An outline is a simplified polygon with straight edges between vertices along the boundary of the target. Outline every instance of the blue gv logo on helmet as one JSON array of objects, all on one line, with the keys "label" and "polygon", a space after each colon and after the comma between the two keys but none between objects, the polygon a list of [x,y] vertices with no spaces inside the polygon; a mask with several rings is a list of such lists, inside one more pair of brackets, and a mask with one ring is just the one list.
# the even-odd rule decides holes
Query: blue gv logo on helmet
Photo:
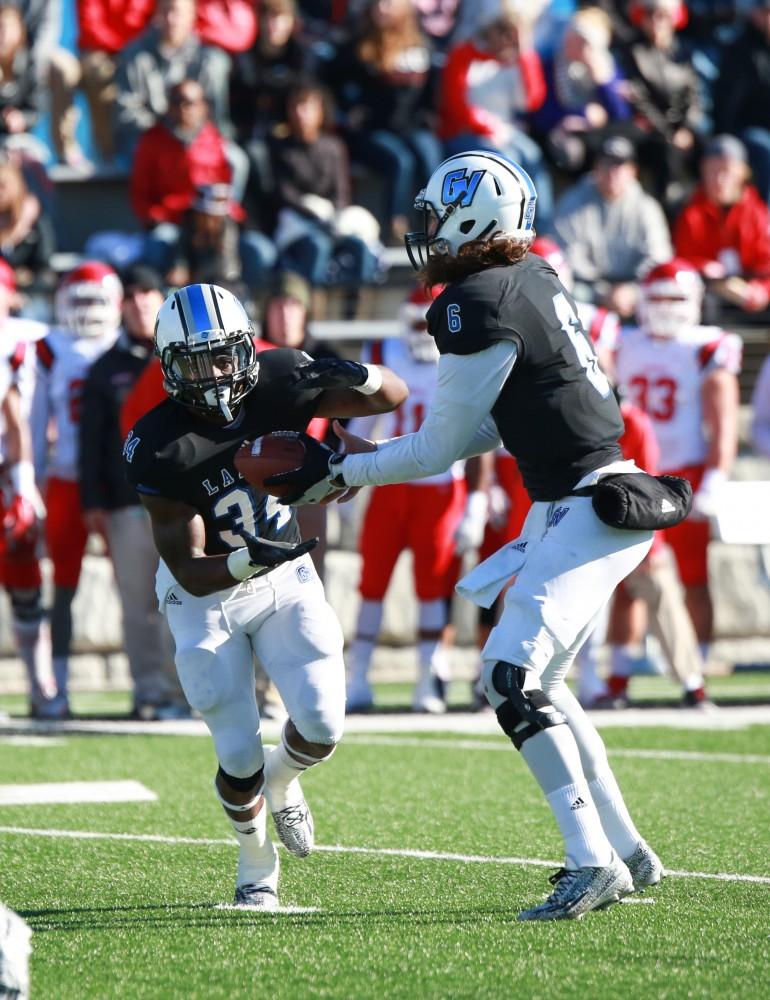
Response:
[{"label": "blue gv logo on helmet", "polygon": [[471,205],[485,170],[475,170],[469,176],[466,168],[449,171],[444,177],[441,195],[442,203],[446,205],[458,203],[460,207],[466,208]]}]

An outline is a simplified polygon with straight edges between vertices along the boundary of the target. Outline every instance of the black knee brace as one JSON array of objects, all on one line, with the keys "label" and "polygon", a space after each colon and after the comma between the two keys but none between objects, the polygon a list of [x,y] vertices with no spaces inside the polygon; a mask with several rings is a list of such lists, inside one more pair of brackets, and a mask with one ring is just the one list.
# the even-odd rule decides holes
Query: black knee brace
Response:
[{"label": "black knee brace", "polygon": [[14,587],[9,589],[9,594],[14,618],[21,623],[34,624],[42,620],[44,613],[42,604],[40,588],[23,589]]},{"label": "black knee brace", "polygon": [[227,773],[220,765],[219,772],[228,786],[237,791],[242,792],[248,792],[255,788],[261,783],[263,774],[263,769],[261,769],[251,776],[246,778],[238,778]]},{"label": "black knee brace", "polygon": [[526,673],[522,667],[500,661],[493,668],[491,679],[494,689],[508,699],[496,711],[498,723],[519,751],[527,739],[546,729],[567,723],[563,714],[555,710],[542,689],[533,689],[526,692],[522,690]]}]

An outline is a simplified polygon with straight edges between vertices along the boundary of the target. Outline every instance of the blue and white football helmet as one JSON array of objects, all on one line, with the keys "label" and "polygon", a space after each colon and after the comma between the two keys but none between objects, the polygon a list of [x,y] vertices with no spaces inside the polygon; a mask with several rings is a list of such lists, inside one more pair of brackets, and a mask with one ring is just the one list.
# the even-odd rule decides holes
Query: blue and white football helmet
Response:
[{"label": "blue and white football helmet", "polygon": [[414,208],[423,215],[424,230],[406,233],[405,242],[410,261],[415,269],[423,268],[431,255],[455,255],[463,244],[476,240],[487,240],[500,237],[530,240],[535,236],[534,219],[537,194],[532,180],[520,165],[495,152],[474,150],[449,157],[433,172],[426,186],[416,197]]},{"label": "blue and white football helmet", "polygon": [[184,405],[212,416],[221,416],[228,422],[233,419],[235,408],[257,383],[259,370],[251,322],[241,302],[229,291],[214,284],[191,284],[170,294],[159,311],[155,328],[155,350],[160,359],[166,393]]}]

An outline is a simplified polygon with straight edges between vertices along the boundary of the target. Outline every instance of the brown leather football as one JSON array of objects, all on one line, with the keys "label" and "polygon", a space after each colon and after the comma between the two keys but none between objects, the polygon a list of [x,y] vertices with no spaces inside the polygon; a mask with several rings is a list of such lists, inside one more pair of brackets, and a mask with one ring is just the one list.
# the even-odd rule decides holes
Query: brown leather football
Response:
[{"label": "brown leather football", "polygon": [[248,482],[263,492],[279,498],[292,492],[294,487],[277,485],[265,487],[264,480],[273,475],[294,470],[302,466],[305,458],[305,446],[299,432],[289,431],[276,431],[251,441],[244,442],[235,454],[234,461],[235,467]]}]

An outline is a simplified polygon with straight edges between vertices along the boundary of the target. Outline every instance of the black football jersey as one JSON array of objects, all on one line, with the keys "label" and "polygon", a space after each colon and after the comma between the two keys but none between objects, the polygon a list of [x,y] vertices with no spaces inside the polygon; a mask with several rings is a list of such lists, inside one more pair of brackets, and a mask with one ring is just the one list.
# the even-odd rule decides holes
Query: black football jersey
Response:
[{"label": "black football jersey", "polygon": [[244,440],[251,440],[275,430],[305,430],[315,413],[322,390],[305,390],[287,386],[281,378],[309,360],[304,352],[288,349],[276,349],[259,354],[260,371],[256,386],[244,399],[235,422],[227,426],[216,425],[172,399],[162,402],[139,420],[126,440],[123,453],[127,477],[139,493],[181,501],[196,509],[206,525],[206,555],[225,554],[244,544],[237,532],[242,526],[251,533],[267,539],[294,542],[300,537],[293,508],[282,506],[242,478],[233,465],[234,455]]},{"label": "black football jersey", "polygon": [[586,473],[622,457],[617,441],[625,430],[619,408],[605,375],[599,369],[594,349],[579,320],[574,300],[547,261],[530,253],[519,263],[477,272],[447,287],[433,302],[428,313],[428,326],[441,354],[473,355],[499,340],[509,340],[517,344],[517,360],[491,412],[505,447],[516,459],[532,500],[549,501],[565,496]]}]

